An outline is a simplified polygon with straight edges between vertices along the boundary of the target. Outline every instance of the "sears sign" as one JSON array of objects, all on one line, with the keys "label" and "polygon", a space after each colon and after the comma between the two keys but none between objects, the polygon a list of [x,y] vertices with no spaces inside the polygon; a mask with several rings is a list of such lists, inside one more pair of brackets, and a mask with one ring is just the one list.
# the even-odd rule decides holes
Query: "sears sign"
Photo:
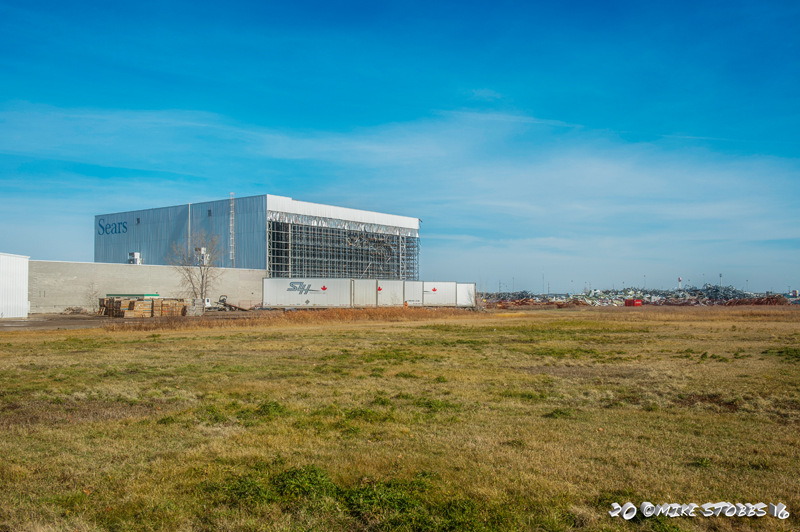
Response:
[{"label": "sears sign", "polygon": [[97,234],[99,235],[122,234],[127,233],[127,222],[106,223],[105,218],[100,218],[98,221],[98,229]]}]

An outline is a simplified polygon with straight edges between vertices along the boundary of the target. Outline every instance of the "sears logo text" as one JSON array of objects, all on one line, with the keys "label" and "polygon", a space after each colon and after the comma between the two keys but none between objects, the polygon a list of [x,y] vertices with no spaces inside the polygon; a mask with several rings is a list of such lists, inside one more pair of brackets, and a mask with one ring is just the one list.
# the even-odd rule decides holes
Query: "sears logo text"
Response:
[{"label": "sears logo text", "polygon": [[98,221],[98,235],[122,234],[127,233],[127,222],[109,223],[105,223],[105,218],[100,218]]}]

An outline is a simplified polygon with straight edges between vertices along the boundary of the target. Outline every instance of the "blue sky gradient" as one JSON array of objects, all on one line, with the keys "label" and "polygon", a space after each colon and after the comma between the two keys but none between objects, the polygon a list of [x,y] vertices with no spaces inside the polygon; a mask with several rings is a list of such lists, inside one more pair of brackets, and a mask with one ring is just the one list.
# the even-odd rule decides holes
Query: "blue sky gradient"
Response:
[{"label": "blue sky gradient", "polygon": [[0,2],[0,250],[50,260],[92,260],[93,214],[265,193],[422,218],[422,276],[428,279],[457,279],[541,291],[543,274],[552,291],[631,285],[674,286],[679,275],[695,284],[719,281],[756,290],[797,288],[800,262],[800,217],[796,206],[800,190],[800,4],[795,2],[595,3],[460,2],[456,3],[186,3],[140,2],[130,5],[100,3]]}]

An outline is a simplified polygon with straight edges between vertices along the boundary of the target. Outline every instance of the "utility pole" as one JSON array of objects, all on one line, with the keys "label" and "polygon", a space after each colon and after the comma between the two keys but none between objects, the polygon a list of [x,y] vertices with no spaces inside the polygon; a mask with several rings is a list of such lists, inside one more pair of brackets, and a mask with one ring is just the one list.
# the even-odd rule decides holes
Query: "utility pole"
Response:
[{"label": "utility pole", "polygon": [[746,292],[749,292],[749,280],[746,280]]},{"label": "utility pole", "polygon": [[646,289],[646,275],[644,275],[644,289]]},{"label": "utility pole", "polygon": [[720,282],[719,280],[719,285],[721,288],[721,283],[722,275],[720,272],[719,276]]}]

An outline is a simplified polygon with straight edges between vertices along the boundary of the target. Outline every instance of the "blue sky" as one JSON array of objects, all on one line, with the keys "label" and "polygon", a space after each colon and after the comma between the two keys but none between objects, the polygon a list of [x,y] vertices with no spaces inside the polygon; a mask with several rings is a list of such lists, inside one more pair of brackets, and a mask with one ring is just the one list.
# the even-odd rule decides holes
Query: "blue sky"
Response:
[{"label": "blue sky", "polygon": [[800,285],[800,130],[800,5],[796,2],[572,3],[496,2],[443,3],[311,2],[168,3],[0,2],[0,251],[30,255],[35,259],[92,261],[93,214],[265,193],[422,218],[422,276],[428,279],[457,279],[541,291],[543,274],[552,291],[632,285],[674,286],[679,275],[695,284],[718,281],[755,290],[782,290]]}]

